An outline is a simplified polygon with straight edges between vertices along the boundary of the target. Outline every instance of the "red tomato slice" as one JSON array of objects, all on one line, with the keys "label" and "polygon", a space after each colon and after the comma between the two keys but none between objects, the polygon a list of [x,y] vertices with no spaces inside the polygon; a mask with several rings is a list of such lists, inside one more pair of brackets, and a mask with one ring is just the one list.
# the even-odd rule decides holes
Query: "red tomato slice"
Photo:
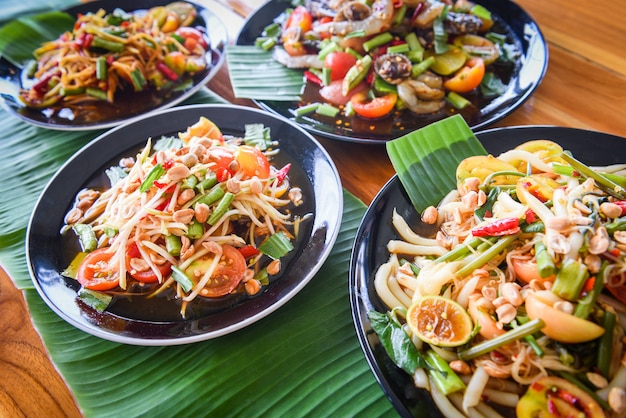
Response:
[{"label": "red tomato slice", "polygon": [[466,63],[461,69],[457,71],[453,77],[444,82],[444,88],[457,93],[467,93],[479,86],[485,74],[485,66],[484,61],[480,58],[472,58],[466,62]]},{"label": "red tomato slice", "polygon": [[348,71],[356,62],[356,58],[352,55],[346,52],[338,51],[329,53],[325,58],[324,63],[324,67],[330,69],[330,74],[331,80],[343,80]]},{"label": "red tomato slice", "polygon": [[208,44],[201,31],[197,29],[190,27],[180,27],[176,32],[176,34],[186,39],[185,40],[184,47],[192,51],[197,44],[200,44],[205,50],[208,48]]},{"label": "red tomato slice", "polygon": [[[246,270],[246,262],[243,255],[236,249],[229,245],[222,245],[223,252],[219,263],[210,279],[203,289],[200,293],[201,296],[213,298],[223,296],[228,294],[235,290],[243,278]],[[212,262],[212,257],[206,257],[194,261],[185,271],[188,276],[196,279],[202,276]]]},{"label": "red tomato slice", "polygon": [[300,28],[301,32],[304,33],[311,30],[313,18],[311,14],[306,7],[302,6],[297,6],[289,16],[285,24],[285,28],[287,29],[296,27]]},{"label": "red tomato slice", "polygon": [[250,178],[255,176],[262,179],[268,178],[270,174],[270,164],[266,156],[258,148],[245,145],[243,145],[238,147],[234,154],[234,159],[239,163],[239,170],[243,171],[244,174],[244,178]]},{"label": "red tomato slice", "polygon": [[554,282],[555,276],[553,275],[546,278],[542,278],[539,273],[538,267],[536,262],[532,260],[524,260],[516,258],[512,258],[511,261],[513,268],[518,279],[525,283],[529,283],[533,280],[537,280],[542,283],[546,281]]},{"label": "red tomato slice", "polygon": [[[131,277],[140,282],[145,283],[153,283],[158,281],[158,277],[152,269],[150,269],[143,271],[134,271],[130,266],[130,260],[133,258],[141,258],[141,254],[138,248],[136,243],[133,243],[128,246],[126,253],[126,267],[128,272]],[[157,266],[162,276],[164,277],[168,276],[171,272],[171,263],[167,262]]]},{"label": "red tomato slice", "polygon": [[397,95],[393,93],[371,99],[363,92],[353,95],[350,101],[356,113],[361,116],[370,119],[380,118],[387,115],[393,110],[397,100]]},{"label": "red tomato slice", "polygon": [[119,282],[119,274],[117,270],[114,266],[110,266],[109,262],[113,254],[106,251],[106,248],[102,248],[93,251],[86,256],[78,269],[76,279],[82,286],[88,289],[100,291],[110,290],[118,286]]}]

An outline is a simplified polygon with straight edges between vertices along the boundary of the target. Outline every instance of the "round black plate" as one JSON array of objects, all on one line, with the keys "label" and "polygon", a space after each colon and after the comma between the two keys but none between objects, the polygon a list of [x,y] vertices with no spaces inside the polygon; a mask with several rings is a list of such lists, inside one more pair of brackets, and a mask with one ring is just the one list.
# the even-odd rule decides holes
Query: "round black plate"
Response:
[{"label": "round black plate", "polygon": [[[496,23],[494,31],[507,34],[508,42],[513,42],[521,53],[505,93],[489,102],[463,110],[462,114],[472,129],[476,131],[484,128],[507,116],[525,102],[539,85],[546,73],[548,61],[548,47],[538,26],[532,18],[514,2],[498,0],[479,0],[475,3],[481,4],[491,11]],[[293,111],[299,107],[299,102],[269,101],[254,101],[262,108],[295,121],[310,132],[333,139],[361,143],[378,144],[402,136],[411,131],[417,129],[458,112],[447,108],[436,114],[422,116],[408,113],[402,117],[387,117],[372,122],[358,117],[342,118],[342,123],[338,123],[338,119],[315,115],[309,115],[295,118]],[[247,19],[237,38],[237,45],[253,45],[265,27],[292,3],[285,0],[270,0]],[[312,95],[313,101],[321,101],[319,97]]]},{"label": "round black plate", "polygon": [[[43,191],[35,207],[28,226],[26,245],[28,267],[35,286],[46,303],[62,318],[79,329],[108,340],[137,345],[173,345],[205,340],[226,334],[251,324],[277,309],[296,294],[311,280],[328,256],[339,232],[343,208],[342,188],[336,167],[324,149],[311,135],[295,124],[253,108],[230,105],[196,105],[169,109],[116,128],[100,136],[80,150],[62,166]],[[119,313],[114,302],[105,313],[98,313],[77,301],[78,282],[60,275],[79,250],[74,236],[64,237],[60,233],[65,213],[69,210],[78,191],[86,187],[107,184],[103,171],[118,162],[121,157],[134,156],[150,137],[155,141],[162,136],[173,136],[199,120],[200,116],[208,117],[227,135],[243,135],[245,124],[260,123],[271,130],[272,138],[279,141],[281,164],[291,161],[290,181],[302,188],[304,204],[292,210],[294,215],[313,214],[311,218],[302,223],[294,251],[282,261],[281,272],[260,295],[250,298],[231,298],[227,303],[217,302],[211,306],[212,312],[187,320],[171,316],[173,302],[141,299],[142,311],[132,315]]]},{"label": "round black plate", "polygon": [[[353,319],[360,343],[370,367],[384,392],[401,415],[407,417],[441,417],[428,392],[415,388],[410,377],[400,369],[396,367],[387,355],[378,338],[371,328],[367,315],[370,310],[386,312],[386,307],[379,299],[374,288],[374,276],[379,266],[388,261],[387,241],[398,238],[391,224],[391,219],[394,208],[418,230],[425,225],[420,225],[419,216],[413,207],[396,174],[379,192],[368,209],[357,232],[351,259],[349,289]],[[571,128],[544,126],[526,126],[486,130],[475,134],[489,153],[496,155],[513,148],[523,142],[534,139],[551,139],[586,163],[592,165],[606,165],[626,162],[626,139],[608,134]]]},{"label": "round black plate", "polygon": [[[19,99],[19,91],[22,85],[21,78],[21,68],[0,57],[0,91],[1,103],[8,112],[33,125],[59,130],[85,130],[107,128],[137,119],[144,115],[174,106],[192,95],[204,86],[218,71],[225,59],[224,49],[228,41],[227,29],[216,15],[203,6],[190,2],[196,7],[198,14],[192,26],[201,26],[205,29],[210,41],[210,48],[207,52],[206,62],[210,63],[205,70],[194,75],[192,85],[187,89],[164,93],[153,90],[137,93],[133,92],[121,93],[114,103],[101,102],[96,106],[68,108],[54,107],[43,109],[32,109],[25,107]],[[121,0],[96,0],[64,10],[69,14],[75,16],[104,9],[109,12],[119,7],[128,12],[138,11],[169,4],[174,0],[136,0],[132,2]]]}]

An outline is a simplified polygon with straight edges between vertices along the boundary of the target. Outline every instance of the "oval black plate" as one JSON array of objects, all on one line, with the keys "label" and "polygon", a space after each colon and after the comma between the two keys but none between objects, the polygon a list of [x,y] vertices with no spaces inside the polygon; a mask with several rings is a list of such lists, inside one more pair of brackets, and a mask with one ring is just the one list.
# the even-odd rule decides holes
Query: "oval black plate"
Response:
[{"label": "oval black plate", "polygon": [[[343,203],[342,187],[336,167],[322,146],[306,131],[290,122],[257,109],[232,105],[196,105],[169,109],[116,128],[100,136],[79,151],[62,166],[43,191],[32,214],[27,231],[26,248],[29,271],[38,292],[51,309],[69,323],[86,332],[108,340],[137,345],[174,345],[204,340],[223,335],[247,326],[273,312],[296,294],[311,280],[328,256],[337,237],[342,219]],[[271,136],[279,142],[281,164],[291,161],[290,180],[303,189],[304,204],[292,210],[295,215],[314,214],[311,218],[302,223],[294,251],[282,261],[282,271],[261,294],[252,298],[233,297],[224,302],[216,302],[192,319],[184,320],[178,315],[172,315],[174,303],[140,298],[141,311],[120,311],[120,307],[114,303],[103,314],[87,308],[77,300],[78,282],[60,275],[79,250],[74,236],[63,237],[60,233],[64,217],[78,191],[89,186],[105,186],[107,182],[104,170],[118,162],[121,157],[134,156],[150,137],[156,140],[162,136],[175,135],[197,121],[202,115],[215,122],[225,135],[243,135],[245,124],[260,123],[271,130]]]},{"label": "oval black plate", "polygon": [[[202,26],[210,39],[210,48],[207,52],[206,60],[209,64],[205,70],[194,75],[192,85],[186,89],[164,93],[151,89],[144,92],[119,93],[114,103],[103,102],[93,106],[69,107],[52,107],[44,109],[32,109],[25,107],[19,99],[19,91],[22,85],[20,68],[0,57],[0,93],[2,105],[8,112],[29,123],[49,129],[64,130],[85,130],[107,128],[121,124],[178,104],[202,88],[218,71],[225,59],[224,49],[228,41],[227,29],[216,15],[203,6],[190,2],[197,8],[198,15],[192,26]],[[132,2],[121,0],[97,0],[66,9],[65,12],[73,16],[103,9],[109,12],[117,8],[121,8],[128,12],[138,11],[168,4],[174,0],[136,0]]]},{"label": "oval black plate", "polygon": [[[417,225],[416,230],[420,232],[420,220],[396,174],[379,192],[368,209],[357,232],[351,259],[349,289],[353,320],[363,352],[379,384],[400,415],[406,417],[441,417],[428,392],[415,388],[410,377],[390,360],[371,326],[366,313],[371,310],[386,312],[386,307],[379,299],[373,285],[374,276],[379,266],[388,261],[387,241],[398,238],[391,224],[391,219],[394,208],[413,225]],[[591,165],[606,165],[626,162],[626,138],[603,133],[572,128],[544,126],[527,126],[492,129],[475,134],[489,153],[496,155],[513,148],[523,142],[534,139],[550,139],[560,144],[565,149],[570,151],[584,162]]]},{"label": "oval black plate", "polygon": [[[478,0],[477,2],[491,11],[496,23],[494,31],[507,34],[508,42],[514,42],[521,54],[509,82],[507,92],[489,102],[485,102],[461,112],[469,125],[475,131],[480,130],[507,116],[525,102],[539,85],[546,73],[548,61],[548,47],[538,26],[532,18],[514,2],[498,0]],[[436,114],[421,116],[407,113],[401,117],[386,117],[372,122],[358,117],[343,118],[340,124],[337,119],[316,115],[295,118],[293,111],[299,107],[299,102],[269,101],[257,101],[257,105],[271,112],[293,120],[312,133],[334,139],[360,143],[379,144],[398,137],[436,121],[459,112],[448,107]],[[265,27],[291,4],[285,0],[270,0],[246,20],[237,40],[237,45],[253,45]],[[305,91],[305,95],[313,101],[322,101],[317,93]]]}]

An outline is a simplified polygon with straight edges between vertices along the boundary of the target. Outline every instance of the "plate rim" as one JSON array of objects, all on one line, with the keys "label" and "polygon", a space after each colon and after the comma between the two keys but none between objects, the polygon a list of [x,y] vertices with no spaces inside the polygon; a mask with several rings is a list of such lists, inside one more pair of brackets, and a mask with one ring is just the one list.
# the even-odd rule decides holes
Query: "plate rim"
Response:
[{"label": "plate rim", "polygon": [[[372,331],[368,334],[367,329],[371,329],[369,322],[366,318],[367,314],[365,304],[371,304],[370,294],[363,296],[363,291],[367,292],[367,288],[363,289],[360,285],[364,283],[370,283],[374,277],[363,277],[363,268],[358,267],[367,263],[364,259],[359,257],[364,234],[372,232],[364,230],[369,224],[368,220],[376,210],[376,205],[385,200],[385,195],[393,189],[402,188],[398,175],[394,174],[381,188],[366,211],[357,229],[354,243],[351,253],[349,275],[349,291],[350,307],[353,324],[363,354],[382,391],[392,404],[396,411],[403,417],[410,417],[414,416],[406,403],[408,399],[403,397],[394,390],[389,380],[389,371],[383,372],[385,366],[390,367],[392,371],[400,373],[401,379],[409,379],[408,375],[393,364],[390,358],[384,353],[380,356],[387,364],[381,364],[374,351],[374,346],[380,346],[380,341],[377,335]],[[583,135],[600,135],[607,142],[622,141],[626,146],[626,137],[596,130],[553,125],[514,125],[516,126],[497,127],[474,133],[484,147],[491,153],[489,145],[498,142],[497,135],[520,133],[522,138],[519,143],[530,139],[524,136],[539,133],[559,132],[568,137],[559,141],[570,142],[581,141]],[[425,390],[415,389],[419,393],[423,392],[424,401],[434,408],[434,416],[441,417],[442,415],[436,407]],[[622,155],[626,156],[626,149]]]},{"label": "plate rim", "polygon": [[[151,346],[166,346],[187,344],[220,337],[249,326],[276,311],[291,299],[310,283],[330,255],[339,233],[343,217],[343,188],[338,171],[331,157],[317,139],[300,127],[285,119],[248,106],[226,103],[224,104],[195,104],[164,109],[156,114],[144,115],[140,119],[127,122],[101,134],[81,147],[57,169],[38,196],[29,219],[26,231],[25,252],[29,275],[37,292],[49,308],[71,325],[89,334],[111,341],[130,345]],[[322,225],[327,227],[323,251],[319,253],[318,260],[313,269],[309,270],[287,293],[273,301],[269,306],[238,322],[212,331],[180,337],[149,338],[131,337],[113,332],[92,324],[87,325],[74,319],[52,301],[49,296],[43,289],[34,268],[31,248],[33,237],[33,224],[41,209],[43,202],[50,190],[67,172],[68,167],[94,147],[112,138],[116,133],[132,128],[136,123],[173,114],[206,110],[219,110],[228,109],[272,119],[281,125],[288,125],[302,134],[325,158],[325,162],[331,169],[338,200],[333,219],[322,219]],[[129,147],[139,146],[147,140],[146,136],[129,143]],[[81,178],[83,184],[96,174],[98,170],[92,170]],[[324,198],[316,195],[316,215],[313,223],[317,222],[317,210]],[[115,152],[113,158],[121,156],[125,151]],[[147,324],[152,322],[131,320]]]},{"label": "plate rim", "polygon": [[[70,123],[59,124],[53,123],[48,123],[30,118],[20,113],[12,106],[8,104],[4,93],[0,95],[0,106],[11,115],[33,126],[60,131],[81,131],[105,129],[111,128],[142,119],[146,115],[153,115],[161,111],[175,106],[188,99],[207,85],[215,76],[223,66],[226,58],[225,47],[230,41],[226,26],[216,12],[210,10],[207,6],[198,3],[194,0],[183,0],[193,5],[199,13],[197,17],[207,17],[215,21],[220,26],[214,31],[221,35],[215,46],[211,38],[211,53],[217,54],[217,61],[210,69],[205,76],[189,89],[179,96],[155,108],[140,114],[110,121],[91,124],[84,124],[74,125]],[[60,11],[72,14],[74,11],[86,8],[96,9],[117,0],[95,0],[85,3],[79,3],[65,8]],[[166,4],[172,2],[169,0],[143,0],[157,4]],[[14,82],[4,77],[2,83],[10,83],[12,89],[16,87]],[[10,68],[18,70],[18,78],[20,69],[7,61]],[[133,10],[142,10],[135,6]],[[127,3],[132,7],[135,3]],[[208,21],[204,27],[208,29]]]},{"label": "plate rim", "polygon": [[[537,79],[533,80],[513,104],[498,112],[490,118],[469,127],[475,132],[485,130],[492,125],[505,118],[518,109],[531,97],[542,82],[547,72],[549,61],[549,45],[537,21],[523,8],[514,1],[506,1],[506,7],[513,9],[515,13],[524,16],[525,22],[533,24],[534,35],[533,39],[537,45],[529,45],[528,50],[530,54],[525,56],[519,70],[520,72],[526,65],[530,66],[535,53],[544,59],[540,62],[541,67]],[[387,142],[403,135],[390,138],[366,138],[357,136],[353,137],[326,132],[309,125],[298,123],[297,118],[292,115],[286,116],[268,104],[267,100],[251,99],[257,106],[269,112],[292,120],[314,135],[318,135],[333,140],[357,143],[369,145],[383,145]],[[270,0],[246,18],[235,40],[236,45],[242,44],[241,38],[253,20],[266,10],[272,10],[284,2],[287,8],[290,3],[283,0]],[[492,0],[476,0],[479,4]],[[524,40],[518,38],[519,43]],[[511,26],[509,21],[504,22]],[[536,49],[540,50],[533,53]]]}]

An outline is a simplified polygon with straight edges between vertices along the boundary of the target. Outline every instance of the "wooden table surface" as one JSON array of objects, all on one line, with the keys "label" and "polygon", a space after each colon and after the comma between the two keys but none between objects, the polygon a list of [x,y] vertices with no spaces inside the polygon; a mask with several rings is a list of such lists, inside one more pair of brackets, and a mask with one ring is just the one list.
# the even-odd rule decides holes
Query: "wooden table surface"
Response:
[{"label": "wooden table surface", "polygon": [[[532,97],[523,106],[494,126],[533,125],[555,125],[602,131],[626,137],[626,54],[622,53],[626,37],[626,30],[620,18],[621,12],[620,2],[610,0],[597,0],[591,5],[587,2],[574,2],[567,0],[516,0],[537,21],[549,45],[549,64],[546,76]],[[47,352],[33,326],[21,292],[15,288],[10,278],[0,268],[0,417],[75,417],[82,416],[70,392],[49,359]],[[383,146],[355,144],[319,138],[334,160],[345,188],[368,205],[382,186],[394,173]],[[262,4],[265,0],[200,0],[222,19],[228,28],[231,41],[235,40],[245,17]],[[252,106],[253,102],[234,98],[225,64],[208,87],[233,103]]]}]

